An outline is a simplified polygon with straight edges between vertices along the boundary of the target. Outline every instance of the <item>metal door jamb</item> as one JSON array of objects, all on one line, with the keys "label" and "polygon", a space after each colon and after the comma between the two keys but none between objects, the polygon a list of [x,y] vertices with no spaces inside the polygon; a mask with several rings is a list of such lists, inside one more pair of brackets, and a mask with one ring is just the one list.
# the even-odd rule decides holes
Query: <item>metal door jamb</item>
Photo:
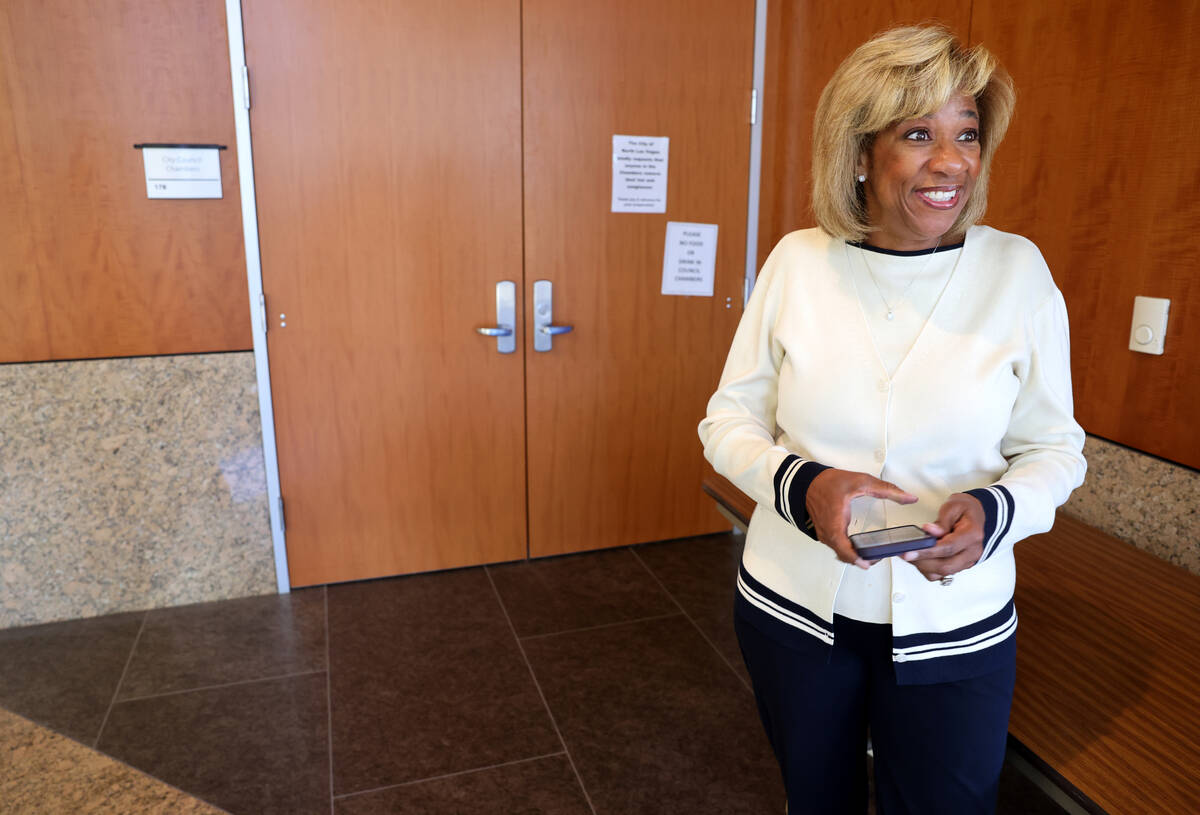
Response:
[{"label": "metal door jamb", "polygon": [[249,114],[249,97],[246,93],[248,80],[246,67],[241,0],[225,0],[226,17],[229,47],[244,241],[253,343],[267,489],[268,507],[278,593],[290,593],[290,587],[279,475],[265,326],[256,313],[263,291]]},{"label": "metal door jamb", "polygon": [[745,280],[743,288],[743,308],[748,300],[757,275],[758,225],[761,178],[762,124],[764,117],[764,84],[767,18],[767,0],[755,0],[755,32],[752,89],[755,94],[755,109],[751,125],[751,136],[746,243]]}]

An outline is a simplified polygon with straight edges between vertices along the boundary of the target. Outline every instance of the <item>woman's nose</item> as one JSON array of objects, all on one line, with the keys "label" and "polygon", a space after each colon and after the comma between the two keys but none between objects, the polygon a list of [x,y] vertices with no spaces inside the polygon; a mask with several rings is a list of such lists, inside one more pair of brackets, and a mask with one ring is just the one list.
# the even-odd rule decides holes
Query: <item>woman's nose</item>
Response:
[{"label": "woman's nose", "polygon": [[955,142],[936,144],[929,168],[936,172],[952,174],[961,172],[967,166],[967,159],[959,143]]}]

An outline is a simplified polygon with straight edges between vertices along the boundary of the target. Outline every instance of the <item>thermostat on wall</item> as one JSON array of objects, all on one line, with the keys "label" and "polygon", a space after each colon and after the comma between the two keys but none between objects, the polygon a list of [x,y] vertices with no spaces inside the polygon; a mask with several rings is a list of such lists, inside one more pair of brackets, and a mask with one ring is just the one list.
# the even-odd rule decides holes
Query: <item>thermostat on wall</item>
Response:
[{"label": "thermostat on wall", "polygon": [[1162,355],[1164,351],[1164,339],[1167,326],[1170,299],[1138,296],[1135,300],[1129,345],[1130,350],[1151,354]]}]

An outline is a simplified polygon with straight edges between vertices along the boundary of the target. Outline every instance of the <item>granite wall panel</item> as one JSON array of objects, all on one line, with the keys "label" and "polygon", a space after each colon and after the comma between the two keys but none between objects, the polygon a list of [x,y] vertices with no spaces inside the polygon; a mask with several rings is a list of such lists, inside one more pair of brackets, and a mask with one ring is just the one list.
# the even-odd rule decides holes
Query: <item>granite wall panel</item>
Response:
[{"label": "granite wall panel", "polygon": [[[0,628],[132,610],[272,593],[275,587],[253,354],[238,353],[0,365]],[[1094,437],[1088,437],[1085,452],[1089,462],[1088,478],[1064,507],[1065,512],[1200,575],[1200,473]]]},{"label": "granite wall panel", "polygon": [[1200,473],[1096,437],[1088,436],[1084,452],[1089,468],[1084,485],[1075,491],[1062,510],[1068,514],[1195,573],[1200,575]]},{"label": "granite wall panel", "polygon": [[0,365],[0,628],[273,592],[275,583],[253,353],[230,353]]}]

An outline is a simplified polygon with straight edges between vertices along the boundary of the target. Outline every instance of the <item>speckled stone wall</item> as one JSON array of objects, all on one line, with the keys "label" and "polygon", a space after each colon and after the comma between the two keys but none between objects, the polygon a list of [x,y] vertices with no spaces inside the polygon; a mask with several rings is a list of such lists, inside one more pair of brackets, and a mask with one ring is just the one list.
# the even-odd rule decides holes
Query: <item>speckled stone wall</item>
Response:
[{"label": "speckled stone wall", "polygon": [[1200,575],[1200,473],[1138,452],[1104,440],[1088,436],[1084,452],[1089,468],[1084,485],[1075,492],[1062,510],[1068,514]]},{"label": "speckled stone wall", "polygon": [[253,354],[239,353],[0,365],[0,628],[139,609],[271,593],[275,584]]}]

